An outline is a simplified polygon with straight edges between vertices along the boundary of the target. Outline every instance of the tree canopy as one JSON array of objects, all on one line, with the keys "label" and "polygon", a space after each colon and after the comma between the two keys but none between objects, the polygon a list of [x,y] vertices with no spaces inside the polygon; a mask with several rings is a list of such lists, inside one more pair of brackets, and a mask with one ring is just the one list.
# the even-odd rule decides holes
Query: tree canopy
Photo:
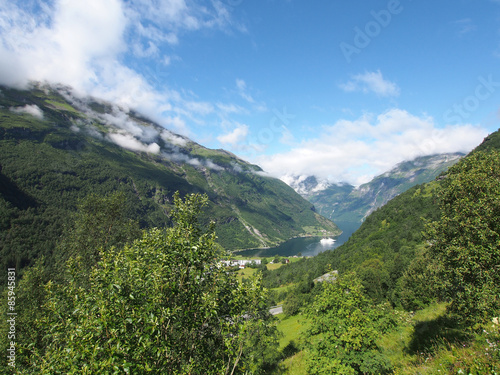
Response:
[{"label": "tree canopy", "polygon": [[431,244],[429,251],[431,255],[437,257],[442,264],[442,273],[449,286],[449,296],[452,300],[450,311],[459,315],[464,321],[473,322],[489,320],[498,315],[500,308],[500,153],[493,150],[489,152],[475,152],[450,169],[439,190],[441,213],[441,219],[428,228]]},{"label": "tree canopy", "polygon": [[[264,369],[277,346],[276,329],[265,304],[266,296],[257,277],[248,283],[239,283],[234,274],[228,273],[219,260],[221,255],[213,226],[205,227],[199,224],[197,218],[208,197],[200,195],[187,195],[184,201],[176,194],[173,215],[175,225],[165,230],[155,229],[144,232],[143,237],[128,244],[99,250],[98,262],[90,268],[90,275],[86,275],[87,267],[82,266],[83,256],[76,255],[68,259],[64,280],[58,282],[50,281],[42,288],[39,304],[42,313],[32,314],[32,321],[23,321],[42,335],[37,336],[38,344],[20,339],[19,348],[27,362],[20,363],[19,373],[83,374],[145,373],[172,374],[233,374],[249,372],[257,374]],[[35,267],[26,274],[19,287],[21,297],[33,289],[32,281],[40,282],[39,269]]]},{"label": "tree canopy", "polygon": [[380,316],[370,299],[365,296],[361,282],[354,273],[349,273],[332,282],[325,282],[323,292],[316,297],[308,312],[312,324],[307,334],[310,344],[310,356],[308,366],[309,374],[379,374],[388,373],[390,369],[390,363],[386,357],[380,353],[376,340],[380,334],[380,330],[384,328],[380,326]]}]

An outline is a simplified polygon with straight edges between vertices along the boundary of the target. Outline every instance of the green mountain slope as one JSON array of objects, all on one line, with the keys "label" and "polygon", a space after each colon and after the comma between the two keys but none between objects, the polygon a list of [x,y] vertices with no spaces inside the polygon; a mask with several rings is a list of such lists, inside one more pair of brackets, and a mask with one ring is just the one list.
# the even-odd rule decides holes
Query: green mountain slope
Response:
[{"label": "green mountain slope", "polygon": [[349,184],[337,185],[330,185],[324,189],[310,193],[303,194],[310,202],[314,204],[320,214],[336,222],[360,222],[372,212],[386,204],[391,199],[416,185],[431,181],[461,158],[464,154],[458,153],[419,157],[413,160],[402,162],[389,171],[376,177],[371,181],[356,188]]},{"label": "green mountain slope", "polygon": [[26,92],[4,87],[0,88],[0,257],[4,269],[7,264],[21,268],[31,263],[33,259],[42,254],[49,256],[65,225],[69,222],[79,200],[92,192],[104,195],[119,190],[125,194],[127,215],[139,221],[142,227],[162,226],[168,225],[173,193],[178,190],[182,195],[194,192],[206,193],[211,201],[204,220],[216,219],[219,244],[228,249],[240,249],[274,245],[292,237],[311,235],[335,235],[340,233],[335,225],[315,212],[314,206],[278,179],[267,177],[258,166],[252,165],[223,150],[211,150],[163,128],[136,113],[94,99],[77,97],[66,87],[37,87]]}]

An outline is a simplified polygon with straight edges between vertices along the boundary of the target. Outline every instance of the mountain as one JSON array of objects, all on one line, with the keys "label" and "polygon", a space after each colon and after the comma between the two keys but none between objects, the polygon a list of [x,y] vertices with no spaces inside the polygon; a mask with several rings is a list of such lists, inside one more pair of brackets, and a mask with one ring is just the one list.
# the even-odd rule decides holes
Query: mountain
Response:
[{"label": "mountain", "polygon": [[223,247],[230,250],[270,246],[298,236],[319,235],[337,235],[341,232],[333,223],[315,212],[314,206],[281,181],[267,176],[258,166],[250,164],[223,150],[208,149],[183,136],[173,133],[136,112],[93,98],[80,98],[68,87],[35,85],[31,90],[19,90],[0,86],[0,258],[2,265],[11,264],[21,268],[31,263],[33,259],[43,254],[49,256],[64,228],[71,219],[79,201],[92,192],[104,196],[117,190],[125,194],[127,215],[138,221],[143,228],[168,225],[173,194],[204,193],[208,195],[210,203],[203,220],[216,220],[218,240]]},{"label": "mountain", "polygon": [[[439,177],[432,181],[414,186],[390,200],[389,202],[367,216],[360,226],[345,243],[334,250],[329,250],[309,259],[305,259],[290,265],[282,270],[273,271],[265,274],[264,282],[267,287],[292,283],[307,276],[311,280],[324,274],[331,269],[337,270],[341,273],[356,271],[363,281],[368,294],[377,299],[384,296],[396,304],[400,303],[398,292],[398,281],[425,246],[426,241],[424,234],[426,224],[439,220],[441,216],[436,191],[444,179]],[[489,135],[471,154],[478,151],[500,150],[500,130]],[[414,161],[400,164],[398,169],[405,170],[405,166],[416,165]],[[429,163],[432,159],[439,165],[437,156],[425,158]]]},{"label": "mountain", "polygon": [[356,222],[360,224],[369,214],[385,204],[391,199],[416,185],[431,181],[458,161],[463,156],[462,152],[419,157],[413,160],[400,163],[391,170],[376,177],[371,181],[356,188],[349,184],[329,184],[323,181],[318,181],[313,175],[306,178],[285,179],[297,192],[313,203],[320,214],[336,222]]}]

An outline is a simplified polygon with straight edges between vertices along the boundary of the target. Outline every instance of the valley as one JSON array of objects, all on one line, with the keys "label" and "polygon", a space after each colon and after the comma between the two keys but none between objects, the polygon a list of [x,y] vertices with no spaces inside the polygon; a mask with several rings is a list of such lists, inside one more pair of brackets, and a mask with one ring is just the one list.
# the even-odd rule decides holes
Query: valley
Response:
[{"label": "valley", "polygon": [[[19,306],[30,313],[20,318],[27,326],[53,324],[60,333],[82,335],[81,323],[98,332],[105,316],[90,313],[98,306],[113,312],[120,305],[129,313],[113,324],[127,323],[122,332],[142,332],[143,306],[164,319],[180,319],[174,337],[185,337],[197,348],[201,363],[239,366],[239,357],[209,356],[198,326],[210,327],[182,310],[158,310],[159,306],[172,306],[171,299],[193,311],[203,310],[212,328],[225,321],[223,316],[251,316],[213,331],[211,341],[224,354],[228,349],[222,337],[232,337],[231,345],[239,345],[245,366],[257,366],[262,374],[307,374],[316,366],[341,366],[331,358],[338,358],[354,370],[366,365],[370,373],[417,373],[425,367],[420,351],[426,354],[433,372],[436,368],[477,369],[464,358],[473,355],[484,368],[497,368],[500,358],[483,358],[479,352],[486,339],[459,314],[471,302],[453,297],[453,285],[443,275],[447,272],[443,265],[456,260],[440,253],[430,259],[429,251],[448,251],[447,243],[436,241],[435,233],[448,230],[443,199],[453,202],[457,194],[468,194],[476,188],[460,176],[476,172],[487,191],[475,220],[489,220],[488,238],[496,238],[497,182],[498,132],[492,134],[468,156],[459,153],[426,156],[398,164],[393,169],[356,188],[347,184],[328,184],[311,176],[290,182],[291,187],[225,150],[212,150],[165,129],[137,113],[88,97],[78,97],[66,86],[36,86],[27,91],[2,87],[0,99],[0,198],[1,210],[0,258],[3,270],[14,269],[20,274]],[[23,331],[22,347],[42,353],[64,369],[66,358],[45,350],[58,342],[45,343],[38,333]],[[58,310],[51,310],[51,298],[60,306],[74,306],[69,327],[56,325]],[[183,368],[181,345],[177,356],[167,357],[162,366]],[[487,329],[497,341],[498,326],[488,327],[488,321],[475,315],[474,325]],[[486,304],[477,306],[489,319],[494,318],[494,300],[486,297]],[[143,348],[144,359],[155,355],[154,332]],[[221,266],[220,259],[259,260],[253,264]],[[64,344],[81,352],[80,343],[92,343],[91,337],[82,336],[80,341]],[[361,345],[355,356],[331,348]],[[131,347],[150,334],[123,338]],[[486,253],[494,267],[498,247],[494,245]],[[331,332],[324,321],[337,321],[340,331]],[[492,293],[491,278],[481,292],[471,288],[471,293]],[[156,303],[143,293],[151,286]],[[254,333],[255,337],[236,333],[235,328]],[[434,327],[436,334],[426,334],[421,327]],[[280,306],[277,315],[269,313],[272,306]],[[36,364],[44,372],[49,361]],[[451,346],[441,345],[441,339],[450,340]],[[432,237],[440,247],[428,246]],[[33,339],[36,346],[25,346]],[[139,366],[137,358],[129,363]],[[462,225],[462,217],[453,225]]]},{"label": "valley", "polygon": [[500,1],[374,1],[116,0],[0,0],[0,353],[0,375],[500,375],[500,78],[497,73],[500,55]]},{"label": "valley", "polygon": [[[143,228],[168,225],[172,196],[177,190],[183,195],[196,192],[209,194],[210,201],[205,220],[215,219],[218,229],[218,241],[225,249],[232,250],[276,245],[293,237],[308,236],[334,236],[341,233],[335,224],[316,213],[313,206],[280,180],[266,176],[259,167],[247,163],[224,150],[209,150],[181,136],[174,134],[133,112],[128,113],[121,109],[95,99],[75,97],[67,87],[40,87],[30,91],[20,91],[3,87],[0,99],[0,162],[3,181],[3,213],[0,251],[3,264],[24,268],[40,255],[50,254],[63,226],[74,211],[79,200],[92,191],[103,195],[120,190],[126,195],[128,216],[138,221]],[[29,108],[37,108],[38,117],[29,113]],[[29,197],[22,202],[17,201],[20,196]]]},{"label": "valley", "polygon": [[451,166],[458,162],[465,155],[461,153],[421,156],[413,160],[402,162],[390,170],[375,177],[369,182],[356,187],[346,183],[331,183],[327,181],[319,181],[315,176],[284,178],[297,192],[314,204],[319,214],[336,222],[357,223],[358,227],[368,215],[385,204],[394,197],[414,186],[432,181]]}]

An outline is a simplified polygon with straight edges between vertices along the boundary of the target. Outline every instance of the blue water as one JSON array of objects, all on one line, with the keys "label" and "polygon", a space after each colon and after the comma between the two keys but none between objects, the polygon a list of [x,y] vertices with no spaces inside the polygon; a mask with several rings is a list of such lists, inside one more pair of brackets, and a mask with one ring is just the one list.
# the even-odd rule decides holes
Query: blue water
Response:
[{"label": "blue water", "polygon": [[295,238],[283,243],[276,247],[265,249],[252,249],[236,252],[235,255],[241,255],[247,257],[272,257],[276,255],[287,257],[298,255],[307,256],[314,256],[327,250],[335,249],[345,243],[354,231],[358,229],[361,223],[345,222],[336,222],[337,226],[344,232],[339,237],[333,238],[336,242],[331,242],[321,241],[323,237],[307,237]]}]

